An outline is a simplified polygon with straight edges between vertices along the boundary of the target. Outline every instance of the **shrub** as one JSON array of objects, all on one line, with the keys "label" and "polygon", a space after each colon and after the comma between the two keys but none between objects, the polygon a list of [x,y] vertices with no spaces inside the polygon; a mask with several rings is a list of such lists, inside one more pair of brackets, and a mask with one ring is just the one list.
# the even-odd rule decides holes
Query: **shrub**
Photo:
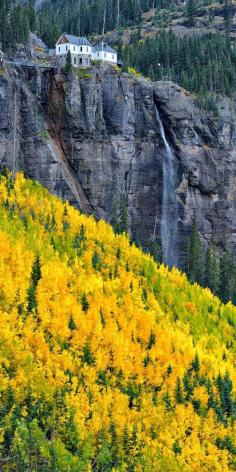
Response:
[{"label": "shrub", "polygon": [[92,74],[88,72],[89,68],[81,68],[79,69],[78,69],[77,73],[78,79],[90,79],[92,78]]},{"label": "shrub", "polygon": [[43,139],[48,139],[49,137],[48,131],[45,129],[38,131],[38,137],[42,138]]},{"label": "shrub", "polygon": [[142,77],[142,74],[138,72],[135,68],[131,67],[128,67],[128,73],[134,76],[134,77],[138,78]]}]

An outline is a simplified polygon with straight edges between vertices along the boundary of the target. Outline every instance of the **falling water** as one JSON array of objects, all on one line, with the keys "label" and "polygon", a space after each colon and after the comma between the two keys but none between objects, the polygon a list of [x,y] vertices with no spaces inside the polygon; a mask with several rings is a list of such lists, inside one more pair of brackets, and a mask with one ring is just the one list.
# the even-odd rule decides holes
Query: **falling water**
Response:
[{"label": "falling water", "polygon": [[164,262],[170,266],[177,265],[177,260],[175,247],[177,228],[177,205],[175,187],[176,189],[176,175],[174,161],[174,155],[170,145],[167,140],[163,124],[158,111],[156,107],[156,116],[165,149],[165,155],[163,161],[163,189],[162,206],[161,229],[161,237],[163,256]]}]

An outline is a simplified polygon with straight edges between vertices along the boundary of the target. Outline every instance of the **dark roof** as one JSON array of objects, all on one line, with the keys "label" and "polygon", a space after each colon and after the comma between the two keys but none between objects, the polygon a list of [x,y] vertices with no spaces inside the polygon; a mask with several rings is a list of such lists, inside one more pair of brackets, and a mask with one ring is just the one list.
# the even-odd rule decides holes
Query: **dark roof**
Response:
[{"label": "dark roof", "polygon": [[91,46],[91,43],[86,39],[88,38],[83,37],[79,37],[67,34],[68,33],[64,33],[64,35],[68,41],[70,43],[74,45],[82,46],[81,45]]},{"label": "dark roof", "polygon": [[93,48],[94,52],[102,51],[102,50],[106,52],[111,52],[109,53],[117,54],[117,52],[113,49],[106,43],[104,42],[103,44],[102,42],[100,43],[96,46]]}]

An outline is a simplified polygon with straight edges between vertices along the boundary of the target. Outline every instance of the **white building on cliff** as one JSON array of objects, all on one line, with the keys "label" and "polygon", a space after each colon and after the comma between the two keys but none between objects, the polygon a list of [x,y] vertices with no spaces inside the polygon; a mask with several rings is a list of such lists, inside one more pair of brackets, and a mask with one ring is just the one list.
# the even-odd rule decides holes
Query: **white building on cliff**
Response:
[{"label": "white building on cliff", "polygon": [[117,52],[113,49],[106,43],[102,42],[98,45],[93,47],[89,41],[84,37],[79,37],[63,33],[59,39],[56,44],[56,57],[59,63],[63,66],[66,64],[66,58],[69,50],[71,54],[72,63],[73,67],[89,66],[93,60],[115,64],[117,64]]},{"label": "white building on cliff", "polygon": [[69,50],[71,54],[72,64],[75,67],[84,66],[88,66],[91,64],[92,54],[92,46],[90,42],[84,37],[78,37],[70,35],[63,33],[56,44],[56,55],[61,65],[65,65],[68,52]]},{"label": "white building on cliff", "polygon": [[94,47],[93,46],[92,55],[92,59],[95,60],[104,62],[108,62],[112,63],[117,64],[117,52],[113,49],[106,43],[105,42],[101,42],[100,44]]}]

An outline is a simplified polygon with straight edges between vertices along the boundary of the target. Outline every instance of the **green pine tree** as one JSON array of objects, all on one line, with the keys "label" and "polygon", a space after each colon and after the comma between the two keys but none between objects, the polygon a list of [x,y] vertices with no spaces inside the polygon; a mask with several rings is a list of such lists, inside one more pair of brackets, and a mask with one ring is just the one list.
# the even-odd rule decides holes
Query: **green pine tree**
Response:
[{"label": "green pine tree", "polygon": [[186,12],[187,22],[188,26],[192,27],[195,25],[196,15],[197,9],[196,0],[188,0],[187,3],[186,8]]},{"label": "green pine tree", "polygon": [[229,34],[231,26],[233,13],[232,4],[232,0],[224,0],[224,9],[223,7],[224,14],[225,32]]},{"label": "green pine tree", "polygon": [[101,265],[100,260],[100,259],[99,255],[97,251],[94,251],[92,258],[92,263],[93,267],[95,270],[99,270]]},{"label": "green pine tree", "polygon": [[68,328],[72,331],[76,330],[77,327],[73,317],[71,314],[71,316],[68,323]]},{"label": "green pine tree", "polygon": [[188,244],[188,253],[187,274],[189,279],[193,282],[202,283],[202,264],[201,243],[200,236],[196,220],[194,218],[192,225],[192,229],[190,238]]},{"label": "green pine tree", "polygon": [[34,32],[36,29],[36,17],[35,4],[35,0],[29,0],[27,14],[28,12],[29,26],[31,31]]},{"label": "green pine tree", "polygon": [[218,293],[219,281],[219,268],[215,250],[213,246],[209,245],[206,252],[205,261],[204,286],[209,288],[214,294]]},{"label": "green pine tree", "polygon": [[200,363],[198,353],[196,353],[194,359],[192,363],[192,367],[195,373],[198,374],[200,369]]},{"label": "green pine tree", "polygon": [[182,449],[180,445],[178,440],[176,440],[173,445],[173,448],[172,449],[176,456],[177,455],[182,453]]},{"label": "green pine tree", "polygon": [[72,64],[72,59],[70,49],[67,53],[66,60],[65,71],[67,75],[71,74],[73,69]]},{"label": "green pine tree", "polygon": [[178,377],[176,382],[175,393],[175,399],[178,404],[184,403],[183,391],[182,390],[181,381],[179,377]]},{"label": "green pine tree", "polygon": [[219,274],[219,295],[221,299],[224,303],[226,303],[231,299],[232,293],[232,274],[234,273],[233,268],[232,259],[230,254],[228,250],[226,250],[221,257],[220,261]]},{"label": "green pine tree", "polygon": [[34,309],[37,310],[37,307],[36,292],[39,281],[41,278],[41,264],[39,256],[37,255],[32,267],[31,278],[30,285],[28,291],[28,305],[27,309],[29,313],[33,311]]},{"label": "green pine tree", "polygon": [[87,299],[87,297],[85,293],[84,292],[81,298],[81,302],[82,308],[85,313],[88,311],[89,307],[89,303]]}]

